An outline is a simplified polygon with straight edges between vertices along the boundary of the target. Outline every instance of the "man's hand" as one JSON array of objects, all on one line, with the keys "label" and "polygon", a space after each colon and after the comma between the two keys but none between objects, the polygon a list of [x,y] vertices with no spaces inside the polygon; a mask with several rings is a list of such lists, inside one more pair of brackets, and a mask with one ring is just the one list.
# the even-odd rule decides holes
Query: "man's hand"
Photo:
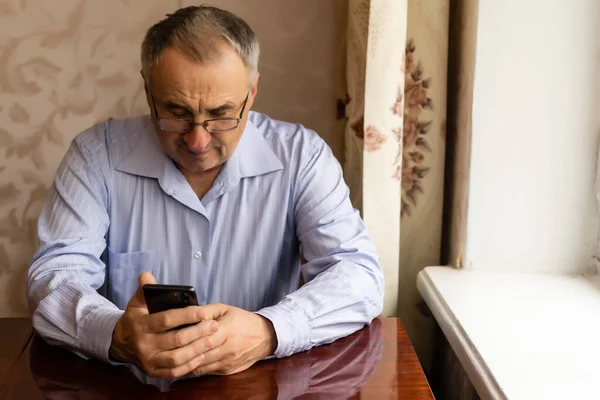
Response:
[{"label": "man's hand", "polygon": [[[203,363],[205,357],[204,353],[212,348],[213,343],[221,343],[223,335],[213,337],[218,328],[218,323],[213,321],[212,314],[207,313],[202,307],[194,306],[166,311],[154,314],[149,314],[142,290],[143,285],[156,283],[154,277],[148,272],[140,273],[138,289],[129,302],[124,313],[115,326],[110,351],[110,356],[117,361],[132,363],[149,376],[160,378],[178,378],[191,372]],[[177,330],[173,329],[186,324],[195,324],[192,326]]]},{"label": "man's hand", "polygon": [[272,355],[277,346],[277,338],[271,322],[267,319],[257,314],[238,308],[222,304],[212,304],[200,307],[203,313],[218,322],[218,330],[208,340],[210,349],[203,354],[204,358],[201,364],[193,372],[198,375],[207,374],[229,375],[246,370],[256,362]]}]

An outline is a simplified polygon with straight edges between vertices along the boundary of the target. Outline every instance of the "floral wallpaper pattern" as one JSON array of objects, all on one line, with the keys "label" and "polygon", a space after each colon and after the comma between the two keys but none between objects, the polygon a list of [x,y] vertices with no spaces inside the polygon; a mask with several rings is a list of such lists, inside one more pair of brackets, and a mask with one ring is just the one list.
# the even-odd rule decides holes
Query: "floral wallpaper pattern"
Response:
[{"label": "floral wallpaper pattern", "polygon": [[[0,305],[0,315],[22,315],[26,313],[24,283],[27,267],[36,245],[36,229],[37,219],[53,174],[72,137],[82,129],[109,115],[117,117],[144,112],[143,89],[138,79],[131,79],[137,75],[133,50],[139,43],[139,33],[150,20],[159,16],[159,9],[139,14],[125,23],[125,17],[115,18],[116,11],[111,12],[92,1],[78,1],[66,3],[51,2],[3,1],[0,10],[0,23],[3,27],[0,42],[0,152],[3,156],[0,168]],[[125,11],[132,6],[131,2],[124,2],[119,6]],[[121,52],[132,52],[126,56]]]},{"label": "floral wallpaper pattern", "polygon": [[[35,248],[37,219],[55,171],[72,138],[84,129],[110,116],[117,118],[148,113],[139,72],[139,47],[146,28],[178,7],[199,3],[191,0],[35,0],[0,0],[0,158],[0,317],[28,315],[25,298],[25,278],[29,262]],[[339,158],[343,158],[343,122],[337,120],[335,99],[345,92],[343,58],[347,9],[347,3],[297,0],[216,0],[207,2],[237,12],[253,26],[261,42],[261,89],[254,108],[268,113],[275,118],[302,123],[321,134]],[[317,61],[321,68],[311,68]]]}]

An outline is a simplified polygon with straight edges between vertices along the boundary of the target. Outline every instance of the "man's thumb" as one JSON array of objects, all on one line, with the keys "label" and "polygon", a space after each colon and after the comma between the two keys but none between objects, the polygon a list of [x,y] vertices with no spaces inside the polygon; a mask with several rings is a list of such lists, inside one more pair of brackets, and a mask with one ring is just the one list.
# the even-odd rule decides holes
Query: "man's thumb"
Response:
[{"label": "man's thumb", "polygon": [[156,280],[152,274],[145,271],[140,274],[138,280],[139,284],[137,289],[134,295],[129,302],[128,306],[138,307],[142,307],[147,308],[146,302],[144,296],[142,287],[147,284],[156,284]]},{"label": "man's thumb", "polygon": [[138,279],[140,289],[143,285],[148,284],[156,284],[156,280],[155,277],[149,272],[145,271],[140,274]]}]

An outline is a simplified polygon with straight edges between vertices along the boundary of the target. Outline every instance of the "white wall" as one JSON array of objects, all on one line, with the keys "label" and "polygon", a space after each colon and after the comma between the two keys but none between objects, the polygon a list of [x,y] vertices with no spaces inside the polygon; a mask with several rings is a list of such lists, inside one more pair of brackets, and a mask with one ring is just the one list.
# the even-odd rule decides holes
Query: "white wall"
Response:
[{"label": "white wall", "polygon": [[479,2],[472,124],[472,147],[468,201],[467,238],[463,263],[466,268],[558,272],[579,272],[592,261],[598,241],[599,221],[594,189],[598,141],[600,126],[595,115],[598,111],[598,72],[600,68],[600,0],[520,0],[486,1]]}]

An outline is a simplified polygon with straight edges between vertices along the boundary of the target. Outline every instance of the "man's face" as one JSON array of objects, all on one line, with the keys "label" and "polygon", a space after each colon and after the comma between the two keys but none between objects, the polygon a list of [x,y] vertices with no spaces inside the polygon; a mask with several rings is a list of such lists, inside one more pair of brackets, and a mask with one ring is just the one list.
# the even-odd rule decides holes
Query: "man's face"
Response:
[{"label": "man's face", "polygon": [[[247,122],[247,117],[257,92],[258,77],[250,89],[248,71],[236,52],[224,45],[219,50],[220,55],[213,61],[202,64],[193,62],[177,49],[169,48],[165,50],[158,64],[152,68],[151,79],[145,78],[146,95],[153,119],[154,126],[166,153],[186,176],[209,171],[221,166],[232,156],[238,144]],[[181,119],[189,121],[200,122],[211,119],[226,118],[239,118],[247,94],[248,98],[242,117],[242,121],[236,129],[218,133],[210,133],[203,126],[197,125],[189,133],[167,132],[160,128],[154,114],[154,102],[159,118]]]}]

